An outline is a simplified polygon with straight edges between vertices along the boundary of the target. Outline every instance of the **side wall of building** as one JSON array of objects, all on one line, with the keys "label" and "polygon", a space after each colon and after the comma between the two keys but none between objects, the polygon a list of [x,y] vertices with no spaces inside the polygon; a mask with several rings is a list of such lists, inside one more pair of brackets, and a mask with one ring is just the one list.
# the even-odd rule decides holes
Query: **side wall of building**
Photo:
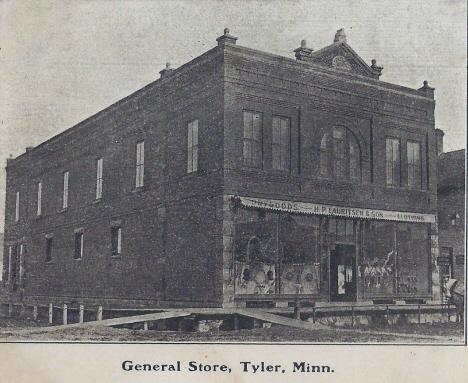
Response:
[{"label": "side wall of building", "polygon": [[[6,203],[6,247],[21,243],[26,246],[25,275],[21,289],[25,299],[64,302],[90,301],[109,305],[129,307],[133,304],[172,305],[186,300],[205,305],[216,305],[221,298],[221,286],[217,279],[221,251],[215,235],[221,231],[221,223],[216,220],[216,201],[222,193],[223,111],[223,57],[215,48],[163,78],[16,159],[9,162]],[[197,171],[187,173],[188,124],[198,120]],[[144,141],[144,185],[136,188],[136,146]],[[121,255],[111,255],[111,227],[122,227]],[[103,158],[102,198],[96,199],[97,161]],[[78,233],[83,233],[83,256],[75,260],[75,238]],[[68,193],[68,207],[63,207],[63,172],[69,172]],[[20,190],[20,219],[15,223],[15,197]],[[37,215],[38,183],[42,185],[41,216]],[[46,261],[46,239],[52,239],[51,262]],[[210,238],[199,239],[207,232]],[[192,273],[186,274],[187,267]]]}]

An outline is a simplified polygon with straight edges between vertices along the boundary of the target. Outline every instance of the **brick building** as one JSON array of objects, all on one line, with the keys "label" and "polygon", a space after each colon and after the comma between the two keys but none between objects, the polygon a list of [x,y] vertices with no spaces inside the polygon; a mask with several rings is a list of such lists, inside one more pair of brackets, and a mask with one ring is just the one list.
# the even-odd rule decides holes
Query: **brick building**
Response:
[{"label": "brick building", "polygon": [[457,151],[442,153],[437,157],[438,167],[438,222],[439,236],[440,256],[438,260],[442,282],[444,278],[448,278],[457,279],[460,286],[464,286],[465,276],[465,237],[466,233],[465,216],[465,149]]},{"label": "brick building", "polygon": [[369,66],[348,45],[343,30],[338,31],[332,44],[315,52],[303,41],[292,59],[236,45],[236,39],[226,29],[217,46],[177,69],[162,69],[161,78],[113,105],[7,163],[5,250],[3,288],[11,298],[38,303],[102,305],[109,307],[226,307],[262,301],[286,304],[297,296],[309,301],[422,301],[440,298],[436,220],[437,208],[436,140],[434,118],[434,90],[426,83],[418,90],[379,81],[382,70],[373,59]]}]

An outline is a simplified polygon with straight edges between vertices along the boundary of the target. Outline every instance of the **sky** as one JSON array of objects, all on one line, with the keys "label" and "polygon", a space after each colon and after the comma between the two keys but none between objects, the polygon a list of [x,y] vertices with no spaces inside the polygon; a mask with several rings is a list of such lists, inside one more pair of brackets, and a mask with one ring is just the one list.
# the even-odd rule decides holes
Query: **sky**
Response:
[{"label": "sky", "polygon": [[[349,45],[368,63],[375,58],[384,69],[380,80],[419,89],[426,79],[435,90],[436,106],[436,126],[445,130],[445,151],[461,149],[466,146],[466,2],[451,0],[401,0],[397,1],[363,0],[336,1],[332,0],[195,1],[95,0],[45,1],[37,0],[9,1],[0,1],[0,160],[4,165],[7,157],[21,155],[27,146],[35,146],[85,119],[157,79],[166,62],[178,67],[215,46],[217,38],[227,26],[240,45],[294,58],[293,50],[306,38],[308,46],[316,50],[332,43],[336,30],[344,28]],[[0,170],[0,231],[3,231],[3,214],[5,177],[3,165]]]}]

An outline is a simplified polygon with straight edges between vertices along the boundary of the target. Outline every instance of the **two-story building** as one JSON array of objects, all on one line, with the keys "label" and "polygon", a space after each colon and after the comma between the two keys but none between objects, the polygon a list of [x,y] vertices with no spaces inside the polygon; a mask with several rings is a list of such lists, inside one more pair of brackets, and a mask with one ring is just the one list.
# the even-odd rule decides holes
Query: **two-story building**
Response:
[{"label": "two-story building", "polygon": [[434,89],[425,82],[419,90],[380,81],[382,67],[362,60],[347,43],[343,30],[338,31],[332,44],[315,52],[303,41],[292,59],[236,45],[237,39],[226,29],[217,46],[177,69],[165,68],[153,83],[7,163],[4,287],[11,297],[37,303],[104,305],[108,307],[231,307],[266,302],[284,306],[297,297],[305,301],[422,301],[440,299],[437,232],[437,182]]}]

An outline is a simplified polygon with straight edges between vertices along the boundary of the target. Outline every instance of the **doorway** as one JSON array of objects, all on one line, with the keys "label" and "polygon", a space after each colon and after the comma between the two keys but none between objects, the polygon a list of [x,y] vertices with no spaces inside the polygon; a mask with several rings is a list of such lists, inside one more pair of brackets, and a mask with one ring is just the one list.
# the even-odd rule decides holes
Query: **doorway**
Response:
[{"label": "doorway", "polygon": [[357,285],[356,270],[356,249],[355,245],[343,244],[337,244],[334,250],[331,251],[330,256],[330,300],[333,302],[355,302],[356,300]]}]

